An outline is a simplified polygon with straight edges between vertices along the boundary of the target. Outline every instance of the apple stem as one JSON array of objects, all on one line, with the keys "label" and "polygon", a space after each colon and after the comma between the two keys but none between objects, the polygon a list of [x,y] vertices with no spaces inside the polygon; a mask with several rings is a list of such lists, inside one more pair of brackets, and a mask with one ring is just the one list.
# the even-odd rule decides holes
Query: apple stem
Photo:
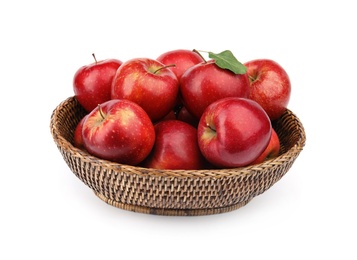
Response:
[{"label": "apple stem", "polygon": [[249,81],[252,83],[257,80],[258,76],[254,75],[255,76],[249,75],[248,74]]},{"label": "apple stem", "polygon": [[98,109],[100,114],[103,120],[104,118],[105,120],[105,117],[101,108],[100,104],[98,104]]},{"label": "apple stem", "polygon": [[92,53],[92,55],[94,59],[96,64],[97,64],[97,60],[94,53]]},{"label": "apple stem", "polygon": [[193,52],[197,53],[203,60],[206,64],[207,63],[206,59],[201,55],[200,51],[199,51],[195,49],[193,49]]},{"label": "apple stem", "polygon": [[212,127],[207,123],[206,126],[212,130],[212,131],[216,132],[216,129]]},{"label": "apple stem", "polygon": [[167,65],[159,68],[152,73],[155,74],[162,69],[171,67],[175,67],[177,65],[175,64],[169,64],[171,65]]}]

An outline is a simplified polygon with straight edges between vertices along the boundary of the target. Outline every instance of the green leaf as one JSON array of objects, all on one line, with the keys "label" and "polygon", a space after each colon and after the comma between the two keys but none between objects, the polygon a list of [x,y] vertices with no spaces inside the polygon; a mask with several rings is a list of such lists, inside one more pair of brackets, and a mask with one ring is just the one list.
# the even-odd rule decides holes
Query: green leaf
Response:
[{"label": "green leaf", "polygon": [[210,52],[208,52],[210,58],[214,59],[216,64],[221,68],[223,69],[227,69],[231,71],[236,74],[245,74],[247,70],[245,66],[240,62],[236,59],[232,52],[228,50],[226,50],[222,52],[218,54],[217,54]]}]

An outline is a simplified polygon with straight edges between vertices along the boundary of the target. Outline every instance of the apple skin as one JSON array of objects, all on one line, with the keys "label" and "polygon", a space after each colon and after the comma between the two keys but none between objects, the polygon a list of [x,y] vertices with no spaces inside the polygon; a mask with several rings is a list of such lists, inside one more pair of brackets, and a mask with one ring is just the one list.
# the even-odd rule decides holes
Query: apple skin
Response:
[{"label": "apple skin", "polygon": [[96,107],[100,104],[111,99],[111,86],[113,78],[117,70],[121,65],[122,61],[115,59],[107,59],[100,61],[96,62],[80,67],[76,72],[73,79],[73,89],[76,97],[79,102],[87,112],[90,112]]},{"label": "apple skin", "polygon": [[271,137],[269,143],[267,147],[263,152],[256,160],[251,163],[251,165],[256,164],[262,163],[266,160],[274,158],[278,156],[280,151],[280,141],[278,136],[275,130],[273,128],[272,131]]},{"label": "apple skin", "polygon": [[167,115],[172,110],[176,103],[179,89],[179,83],[177,77],[170,69],[163,64],[155,60],[147,58],[134,58],[123,63],[117,71],[113,79],[111,91],[111,99],[128,99],[140,105],[147,113],[153,122],[157,121]]},{"label": "apple skin", "polygon": [[187,70],[182,76],[180,82],[180,91],[183,103],[187,110],[198,119],[200,118],[206,107],[215,101],[227,97],[238,97],[247,98],[249,97],[250,85],[249,79],[247,74],[235,74],[229,70],[220,68],[216,65],[214,60],[210,60],[205,63],[200,63],[193,66]]},{"label": "apple skin", "polygon": [[257,102],[246,98],[228,97],[214,102],[206,108],[199,122],[198,129],[198,143],[203,156],[212,164],[220,168],[228,168],[246,166],[258,158],[261,153],[265,150],[268,145],[271,135],[272,127],[271,122],[267,114]]},{"label": "apple skin", "polygon": [[189,112],[185,106],[182,106],[178,112],[177,113],[177,119],[184,122],[188,123],[196,128],[197,128],[199,120]]},{"label": "apple skin", "polygon": [[82,136],[82,131],[84,122],[86,119],[88,115],[87,113],[81,120],[80,120],[75,129],[74,134],[74,146],[78,148],[83,150],[85,149]]},{"label": "apple skin", "polygon": [[156,138],[155,144],[149,156],[143,161],[143,167],[160,169],[183,170],[193,170],[202,169],[205,165],[205,160],[200,151],[197,140],[197,129],[187,123],[177,120],[165,120],[154,125]]},{"label": "apple skin", "polygon": [[267,113],[271,120],[276,120],[284,113],[289,103],[291,92],[291,81],[285,69],[275,61],[268,59],[256,59],[245,63],[249,77],[251,86],[249,98],[259,103]]},{"label": "apple skin", "polygon": [[168,120],[175,120],[176,118],[176,114],[174,110],[171,110],[169,113],[158,121],[154,122],[157,123],[161,121]]},{"label": "apple skin", "polygon": [[199,63],[204,62],[204,60],[200,55],[193,51],[184,49],[175,49],[177,50],[172,50],[161,54],[156,60],[166,65],[176,64],[175,65],[175,66],[170,68],[175,74],[179,80],[185,71],[189,68]]},{"label": "apple skin", "polygon": [[138,105],[132,101],[126,100],[113,99],[103,103],[89,113],[83,124],[82,136],[84,145],[87,151],[91,154],[100,158],[119,163],[132,165],[136,165],[143,161],[150,152],[155,142],[155,132],[153,124],[145,111]]}]

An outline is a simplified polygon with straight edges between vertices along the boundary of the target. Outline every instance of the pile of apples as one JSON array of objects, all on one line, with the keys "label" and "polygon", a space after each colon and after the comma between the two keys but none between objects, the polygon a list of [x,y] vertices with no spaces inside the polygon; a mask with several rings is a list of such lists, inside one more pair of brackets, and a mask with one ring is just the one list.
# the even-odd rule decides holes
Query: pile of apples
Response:
[{"label": "pile of apples", "polygon": [[201,169],[241,167],[264,162],[264,160],[278,156],[280,148],[280,139],[272,127],[272,121],[276,120],[285,112],[290,98],[291,86],[288,74],[277,62],[269,59],[258,59],[240,63],[229,50],[217,54],[207,51],[209,60],[205,60],[200,51],[194,50],[178,49],[165,52],[155,59],[149,58],[134,58],[123,62],[117,59],[109,59],[97,61],[94,55],[94,63],[80,67],[74,75],[73,90],[78,101],[88,113],[79,122],[74,133],[74,145],[99,158],[123,164],[150,168],[163,169],[197,170]]}]

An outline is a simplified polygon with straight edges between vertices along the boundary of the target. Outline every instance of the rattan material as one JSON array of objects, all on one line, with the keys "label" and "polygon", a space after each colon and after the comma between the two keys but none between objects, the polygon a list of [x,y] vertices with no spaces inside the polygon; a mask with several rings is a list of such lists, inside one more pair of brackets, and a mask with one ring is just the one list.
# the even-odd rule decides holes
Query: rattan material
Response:
[{"label": "rattan material", "polygon": [[273,123],[274,128],[279,136],[281,143],[281,150],[279,156],[263,163],[246,167],[230,169],[198,170],[158,170],[124,165],[100,159],[89,154],[73,146],[73,135],[76,125],[85,114],[84,110],[77,101],[75,97],[70,97],[57,106],[51,117],[50,127],[53,138],[59,150],[71,171],[101,199],[111,205],[123,209],[143,213],[165,215],[207,215],[228,212],[239,208],[247,204],[252,198],[263,193],[284,176],[290,168],[304,147],[306,139],[304,128],[299,119],[288,109],[283,116]]}]

